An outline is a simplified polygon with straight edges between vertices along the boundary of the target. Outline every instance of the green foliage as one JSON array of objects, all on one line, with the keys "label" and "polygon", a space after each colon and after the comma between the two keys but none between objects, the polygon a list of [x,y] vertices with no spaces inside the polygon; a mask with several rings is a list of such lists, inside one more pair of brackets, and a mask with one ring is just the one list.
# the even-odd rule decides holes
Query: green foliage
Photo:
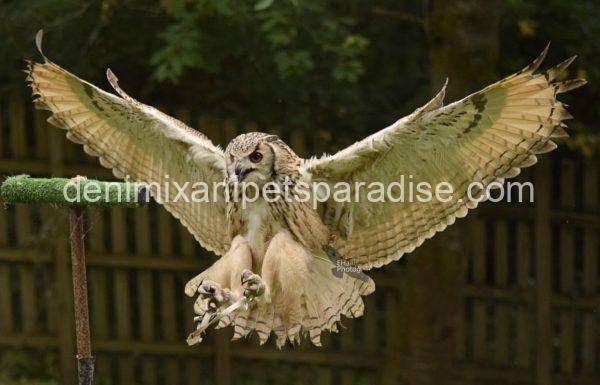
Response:
[{"label": "green foliage", "polygon": [[[0,4],[0,14],[4,22],[0,27],[0,92],[7,93],[17,89],[26,94],[22,72],[24,58],[37,58],[32,38],[39,27],[46,29],[45,51],[50,58],[84,78],[106,88],[105,69],[110,66],[119,77],[124,88],[142,101],[171,108],[185,107],[194,111],[233,119],[241,123],[254,122],[260,130],[276,130],[284,136],[293,130],[304,129],[317,133],[319,138],[335,138],[336,145],[341,146],[387,125],[427,100],[440,84],[430,84],[429,56],[435,54],[431,26],[427,27],[429,9],[423,0],[392,1],[346,0],[165,0],[151,4],[142,0],[33,0],[25,3],[15,0]],[[600,8],[596,3],[559,0],[510,0],[503,3],[499,36],[500,52],[495,69],[499,77],[525,66],[550,39],[553,43],[548,62],[554,63],[573,53],[581,55],[569,76],[586,76],[590,82],[587,87],[565,97],[586,138],[596,131],[596,123],[600,117],[600,104],[595,102],[600,94],[600,58],[598,45]],[[477,60],[477,52],[464,60]]]},{"label": "green foliage", "polygon": [[570,138],[566,142],[566,147],[587,157],[600,157],[600,130],[597,123],[600,118],[600,47],[597,40],[600,35],[600,6],[597,2],[583,1],[548,0],[509,0],[507,4],[502,27],[502,57],[499,64],[502,74],[508,73],[532,58],[547,42],[552,42],[546,65],[555,64],[575,54],[579,57],[570,68],[566,78],[580,77],[588,79],[588,85],[573,93],[563,95],[559,98],[568,104],[570,113],[575,117],[574,121],[568,122]]},{"label": "green foliage", "polygon": [[58,366],[56,353],[40,350],[36,351],[22,350],[5,351],[0,362],[0,385],[53,385],[58,383],[54,379],[58,377],[57,370]]},{"label": "green foliage", "polygon": [[337,82],[355,83],[364,70],[361,57],[369,42],[364,36],[353,33],[352,28],[355,24],[353,17],[342,14],[336,14],[326,2],[316,0],[303,2],[262,0],[255,3],[249,2],[215,0],[195,2],[178,1],[170,13],[174,21],[159,35],[165,44],[151,59],[156,68],[154,74],[157,79],[176,81],[189,69],[199,69],[211,74],[218,74],[227,69],[227,60],[232,60],[258,64],[275,70],[281,81],[304,81],[321,73],[327,73]]}]

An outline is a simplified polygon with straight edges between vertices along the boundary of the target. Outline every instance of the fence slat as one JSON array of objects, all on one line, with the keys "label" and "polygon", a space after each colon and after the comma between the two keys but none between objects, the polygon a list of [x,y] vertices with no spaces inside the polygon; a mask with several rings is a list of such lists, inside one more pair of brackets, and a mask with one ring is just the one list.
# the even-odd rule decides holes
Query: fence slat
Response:
[{"label": "fence slat", "polygon": [[[484,285],[486,278],[486,246],[485,223],[480,217],[476,216],[469,221],[472,243],[473,257],[473,275],[474,283],[480,285]],[[473,355],[476,362],[483,362],[486,357],[486,309],[485,302],[475,298],[473,308]]]},{"label": "fence slat", "polygon": [[[502,288],[506,288],[508,283],[508,224],[504,221],[496,221],[495,226],[495,280],[495,285]],[[495,307],[495,362],[500,365],[506,365],[508,362],[508,304],[497,304]]]},{"label": "fence slat", "polygon": [[185,360],[186,374],[186,385],[211,384],[214,382],[208,380],[203,374],[203,366],[202,368],[203,361],[201,358],[195,357],[190,357]]},{"label": "fence slat", "polygon": [[365,298],[364,327],[363,333],[364,335],[364,347],[365,351],[371,354],[376,352],[378,347],[377,340],[377,316],[378,314],[376,308],[375,300],[372,295]]},{"label": "fence slat", "polygon": [[[573,227],[568,224],[562,224],[560,232],[560,289],[562,293],[569,296],[573,295],[574,262],[575,240],[575,232]],[[575,358],[574,326],[575,328],[574,314],[571,309],[566,309],[561,311],[560,318],[561,343],[560,356],[560,364],[562,373],[569,374],[573,374]],[[575,175],[576,172],[574,163],[570,161],[563,161],[561,169],[562,171],[560,189],[561,187],[561,205],[564,210],[574,210],[575,206],[575,188],[576,184]]]},{"label": "fence slat", "polygon": [[[10,268],[8,264],[2,263],[0,265],[0,334],[9,333],[12,328],[13,313],[12,304],[12,294],[10,276]],[[7,222],[8,209],[4,208],[0,208],[2,211],[0,217],[0,247],[6,247],[8,243]]]},{"label": "fence slat", "polygon": [[[339,337],[341,339],[340,343],[342,351],[351,352],[354,350],[354,343],[356,331],[355,322],[351,320],[347,323],[345,330],[344,329]],[[340,376],[340,385],[349,385],[353,384],[354,372],[351,367],[347,369],[341,371]],[[388,308],[389,309],[386,310],[390,312],[394,310]],[[391,326],[396,328],[396,325]]]},{"label": "fence slat", "polygon": [[[129,272],[123,269],[119,269],[114,272],[114,288],[115,298],[114,298],[116,317],[116,329],[118,338],[125,340],[131,340],[132,336],[132,329],[131,298]],[[128,229],[126,222],[125,209],[119,207],[111,209],[111,236],[113,248],[113,252],[119,255],[123,255],[127,250],[127,241],[126,236]],[[134,383],[135,377],[133,367],[133,359],[129,356],[121,356],[118,361],[118,373],[119,383],[122,385]]]},{"label": "fence slat", "polygon": [[[60,384],[71,385],[75,383],[76,367],[74,358],[75,354],[74,333],[73,293],[72,293],[69,250],[67,241],[68,237],[66,215],[60,215],[58,210],[54,210],[52,216],[56,227],[59,231],[51,242],[54,255],[54,271],[56,290],[56,296],[52,314],[54,321],[58,328],[58,342],[60,373]],[[64,134],[58,130],[48,131],[49,163],[51,176],[63,176],[64,168],[63,148]]]},{"label": "fence slat", "polygon": [[35,154],[37,158],[41,159],[45,159],[48,154],[48,132],[51,128],[45,119],[43,114],[39,111],[35,111],[34,116],[35,147]]},{"label": "fence slat", "polygon": [[[109,291],[108,284],[108,274],[105,268],[97,266],[93,266],[90,270],[91,314],[92,340],[92,348],[93,350],[95,340],[104,340],[108,339],[109,333],[109,322],[108,318],[109,312],[108,295]],[[89,209],[88,213],[90,220],[90,230],[88,233],[90,254],[96,253],[101,254],[106,253],[106,244],[104,230],[105,219],[104,216],[107,211],[100,209]],[[111,376],[111,365],[110,358],[106,353],[94,353],[96,360],[95,370],[97,374],[96,377],[102,381],[107,381]]]},{"label": "fence slat", "polygon": [[[530,290],[531,248],[531,231],[529,226],[522,222],[516,224],[516,250],[517,272],[517,282],[518,288],[522,291]],[[515,362],[518,367],[523,368],[528,368],[530,364],[531,330],[530,318],[527,304],[520,304],[517,309],[516,332],[516,353]]]},{"label": "fence slat", "polygon": [[400,332],[398,327],[399,323],[399,300],[396,292],[389,290],[385,293],[385,330],[380,332],[386,332],[386,352],[387,358],[383,370],[381,371],[382,377],[381,383],[384,385],[390,385],[398,383],[397,379],[400,374],[400,369],[398,366],[399,357],[401,353],[400,342]]},{"label": "fence slat", "polygon": [[16,93],[15,93],[9,97],[9,113],[10,135],[10,147],[12,151],[12,158],[21,159],[27,157],[27,145],[26,138],[27,134],[25,118],[25,111],[23,102],[20,96]]},{"label": "fence slat", "polygon": [[4,101],[0,100],[0,158],[7,158],[10,156],[7,153],[6,147],[8,147],[8,144],[6,143],[5,136],[9,129],[9,127],[5,127],[4,122],[3,124],[4,120],[2,117],[2,112],[3,108],[2,107],[2,102]]},{"label": "fence slat", "polygon": [[537,329],[536,384],[541,385],[547,385],[551,383],[551,346],[548,342],[552,340],[550,324],[551,282],[551,255],[550,251],[551,239],[550,217],[551,197],[547,192],[552,191],[550,160],[543,160],[535,167],[535,181],[536,191],[541,192],[535,195],[535,236],[536,286],[536,323]]},{"label": "fence slat", "polygon": [[13,315],[11,282],[10,277],[10,272],[8,264],[1,263],[0,266],[0,333],[5,334],[10,334],[12,331]]},{"label": "fence slat", "polygon": [[[598,256],[599,242],[598,238],[599,234],[598,230],[591,228],[587,228],[583,234],[583,291],[584,295],[592,295],[596,293],[598,289],[599,254]],[[590,375],[600,368],[596,368],[598,358],[597,355],[600,350],[600,339],[598,336],[600,332],[600,325],[598,325],[598,318],[592,313],[587,313],[583,315],[582,348],[582,370],[584,374]],[[584,173],[584,194],[583,199],[586,212],[591,212],[598,213],[599,207],[599,186],[598,169],[597,164],[590,163],[585,164]]]},{"label": "fence slat", "polygon": [[[176,316],[175,300],[176,296],[175,289],[175,277],[173,273],[165,272],[161,272],[160,277],[160,284],[161,297],[160,302],[162,331],[163,339],[167,341],[177,341],[176,322]],[[173,233],[172,222],[170,214],[161,208],[158,215],[159,252],[161,256],[173,255]],[[164,360],[165,374],[165,379],[168,385],[177,383],[179,372],[176,359],[168,357]]]},{"label": "fence slat", "polygon": [[318,377],[317,384],[320,385],[332,385],[333,376],[332,375],[332,369],[330,368],[319,368],[317,372],[318,373]]},{"label": "fence slat", "polygon": [[[137,272],[137,292],[139,308],[140,334],[142,341],[153,341],[155,336],[154,307],[153,282],[152,271],[142,270]],[[149,258],[151,254],[150,223],[149,207],[138,208],[134,213],[135,223],[135,233],[136,253],[143,258]],[[141,363],[142,369],[142,383],[149,385],[153,385],[157,383],[157,368],[155,356],[144,356]]]},{"label": "fence slat", "polygon": [[[22,318],[21,323],[23,328],[23,332],[27,335],[35,334],[37,327],[37,313],[38,307],[36,301],[36,281],[33,266],[28,265],[19,266],[21,305],[21,312]],[[20,204],[15,206],[15,220],[17,240],[17,246],[23,248],[28,248],[28,244],[31,240],[32,231],[31,226],[31,208],[26,205]]]}]

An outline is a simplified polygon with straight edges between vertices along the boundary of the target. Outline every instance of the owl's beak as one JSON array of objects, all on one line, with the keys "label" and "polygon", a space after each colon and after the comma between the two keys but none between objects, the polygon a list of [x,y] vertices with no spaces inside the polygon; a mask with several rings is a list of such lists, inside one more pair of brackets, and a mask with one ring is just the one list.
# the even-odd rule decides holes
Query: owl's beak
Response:
[{"label": "owl's beak", "polygon": [[245,169],[238,165],[235,168],[235,174],[237,178],[238,182],[242,182],[246,177],[249,174],[253,171],[255,171],[255,169],[253,168],[249,168]]}]

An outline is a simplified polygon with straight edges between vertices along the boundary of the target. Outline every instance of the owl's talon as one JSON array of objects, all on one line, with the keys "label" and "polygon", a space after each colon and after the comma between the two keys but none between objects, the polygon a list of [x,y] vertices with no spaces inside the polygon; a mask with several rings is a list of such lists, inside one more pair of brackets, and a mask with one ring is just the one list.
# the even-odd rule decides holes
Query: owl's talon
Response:
[{"label": "owl's talon", "polygon": [[208,306],[210,310],[215,310],[220,307],[229,303],[231,298],[231,292],[227,289],[222,289],[220,285],[213,281],[207,280],[203,280],[199,286],[197,291],[201,299],[208,299]]},{"label": "owl's talon", "polygon": [[266,286],[260,276],[247,269],[242,271],[241,278],[242,287],[244,288],[244,296],[250,299],[262,296],[266,290]]},{"label": "owl's talon", "polygon": [[244,297],[241,297],[232,303],[230,302],[225,306],[220,307],[210,306],[210,302],[207,309],[203,310],[202,314],[194,317],[193,320],[196,326],[194,331],[190,333],[187,340],[189,346],[202,342],[204,333],[211,325],[216,324],[224,317],[226,317],[240,308],[246,310],[248,309],[248,298]]}]

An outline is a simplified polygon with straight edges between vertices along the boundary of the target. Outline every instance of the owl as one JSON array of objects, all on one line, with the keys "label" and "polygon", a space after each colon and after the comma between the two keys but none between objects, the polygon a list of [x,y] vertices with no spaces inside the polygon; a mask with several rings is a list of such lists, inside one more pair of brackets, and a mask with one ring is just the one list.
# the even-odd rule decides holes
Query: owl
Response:
[{"label": "owl", "polygon": [[[179,220],[203,247],[221,258],[187,283],[185,293],[195,299],[196,326],[187,343],[199,343],[209,327],[233,326],[235,340],[255,332],[261,344],[273,336],[278,346],[306,339],[320,347],[322,332],[337,332],[341,317],[354,318],[364,314],[363,296],[373,293],[376,284],[364,272],[397,260],[465,215],[485,199],[486,188],[518,175],[521,169],[535,164],[537,155],[555,149],[554,138],[567,137],[563,120],[571,118],[556,95],[586,84],[584,79],[556,81],[574,57],[544,72],[537,72],[548,48],[528,67],[452,104],[443,105],[446,84],[433,99],[404,118],[333,155],[302,159],[278,136],[257,132],[245,133],[233,139],[223,151],[204,134],[167,115],[128,96],[118,85],[116,76],[108,69],[107,78],[118,95],[108,93],[64,70],[43,56],[43,63],[28,63],[27,80],[33,91],[35,106],[52,111],[48,122],[66,130],[67,138],[82,145],[87,154],[98,157],[101,164],[111,169],[116,177],[156,184],[150,189],[154,199]],[[434,185],[445,181],[455,187],[451,199],[408,200],[367,199],[360,187],[375,182],[390,185],[409,175],[411,182]],[[210,200],[170,199],[157,184],[179,182],[181,193],[192,193],[192,182],[215,188]],[[275,198],[290,190],[291,197],[307,196],[313,199],[269,199],[262,195],[256,199],[240,200],[240,184],[261,189],[268,185],[278,187]],[[363,199],[336,199],[336,195],[324,196],[322,192],[340,183],[347,183],[350,195]],[[469,194],[471,184],[477,183],[477,195]],[[41,54],[41,37],[39,33],[36,41]]]}]

